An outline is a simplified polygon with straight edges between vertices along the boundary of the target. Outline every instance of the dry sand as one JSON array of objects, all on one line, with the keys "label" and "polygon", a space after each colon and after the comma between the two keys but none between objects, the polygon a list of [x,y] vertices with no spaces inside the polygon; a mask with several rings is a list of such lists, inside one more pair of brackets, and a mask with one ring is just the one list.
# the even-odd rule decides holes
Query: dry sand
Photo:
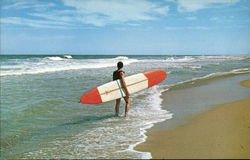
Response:
[{"label": "dry sand", "polygon": [[[250,158],[250,98],[247,99],[217,106],[207,112],[197,115],[191,119],[189,123],[171,130],[163,129],[158,129],[154,131],[147,134],[148,137],[145,143],[138,145],[135,149],[140,151],[151,152],[153,158],[204,158],[208,159],[213,158]],[[241,82],[241,85],[250,87],[250,80]]]}]

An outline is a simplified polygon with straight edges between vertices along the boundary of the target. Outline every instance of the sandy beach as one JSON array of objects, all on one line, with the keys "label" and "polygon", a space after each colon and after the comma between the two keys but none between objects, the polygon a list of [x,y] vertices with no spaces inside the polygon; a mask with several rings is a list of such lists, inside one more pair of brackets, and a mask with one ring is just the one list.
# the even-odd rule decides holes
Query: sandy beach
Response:
[{"label": "sandy beach", "polygon": [[[213,106],[213,108],[205,112],[192,116],[187,123],[171,129],[164,127],[160,128],[160,127],[148,132],[146,142],[139,145],[134,149],[146,152],[151,152],[153,158],[208,158],[206,159],[215,158],[249,158],[250,156],[250,98],[242,100]],[[240,81],[240,85],[247,87],[250,87],[250,80]]]}]

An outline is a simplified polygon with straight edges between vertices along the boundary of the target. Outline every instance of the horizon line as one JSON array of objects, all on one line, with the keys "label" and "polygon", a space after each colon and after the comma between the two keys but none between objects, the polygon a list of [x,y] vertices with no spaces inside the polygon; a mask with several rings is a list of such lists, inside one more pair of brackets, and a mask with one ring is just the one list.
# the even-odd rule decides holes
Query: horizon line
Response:
[{"label": "horizon line", "polygon": [[139,54],[141,53],[133,54],[120,54],[104,53],[87,54],[76,53],[70,54],[49,54],[45,53],[33,54],[26,53],[28,54],[20,54],[16,53],[10,54],[2,54],[1,52],[0,56],[63,56],[67,55],[80,56],[112,56],[165,56],[163,55],[169,56],[173,56],[177,55],[184,56],[191,56],[202,55],[206,56],[215,55],[250,55],[250,53],[243,53],[227,54],[212,53],[202,54],[167,54],[169,53],[163,54],[165,53],[159,54],[160,53],[154,54]]}]

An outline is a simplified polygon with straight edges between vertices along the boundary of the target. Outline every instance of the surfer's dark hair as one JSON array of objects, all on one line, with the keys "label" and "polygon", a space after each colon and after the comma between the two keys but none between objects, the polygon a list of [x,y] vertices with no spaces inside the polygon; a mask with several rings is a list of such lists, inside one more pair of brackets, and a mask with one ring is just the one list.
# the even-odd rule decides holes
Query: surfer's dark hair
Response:
[{"label": "surfer's dark hair", "polygon": [[122,63],[121,61],[117,63],[118,70],[119,68],[120,70],[123,66],[123,61]]}]

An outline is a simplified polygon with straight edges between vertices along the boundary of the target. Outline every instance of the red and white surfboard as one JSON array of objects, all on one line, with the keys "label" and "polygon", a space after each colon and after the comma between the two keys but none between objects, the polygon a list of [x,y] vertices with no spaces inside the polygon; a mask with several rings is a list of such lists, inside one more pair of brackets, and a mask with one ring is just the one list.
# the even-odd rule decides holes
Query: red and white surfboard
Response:
[{"label": "red and white surfboard", "polygon": [[[96,104],[105,102],[113,100],[120,98],[125,97],[125,93],[123,88],[122,87],[120,80],[116,80],[102,85],[89,91],[82,96],[80,100],[81,103],[86,104]],[[161,82],[165,79],[167,75],[165,71],[161,70],[153,70],[151,71],[145,72],[126,77],[125,76],[125,80],[129,93],[132,94],[142,90],[146,89],[155,85]]]}]

